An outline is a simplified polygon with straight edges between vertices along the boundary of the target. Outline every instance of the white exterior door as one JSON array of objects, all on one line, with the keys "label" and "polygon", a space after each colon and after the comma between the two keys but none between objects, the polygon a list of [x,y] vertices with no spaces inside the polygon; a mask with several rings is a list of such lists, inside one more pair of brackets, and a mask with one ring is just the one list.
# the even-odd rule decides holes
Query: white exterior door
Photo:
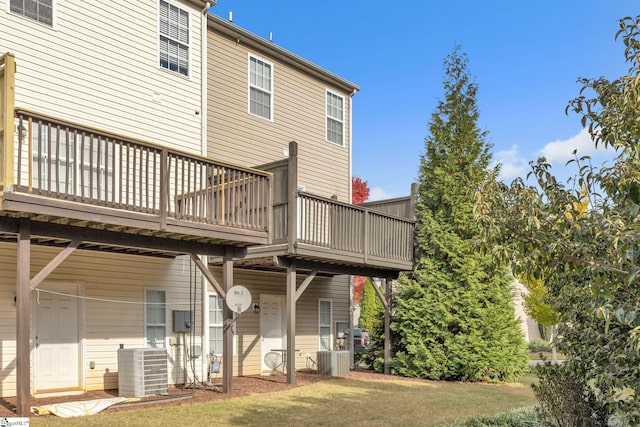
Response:
[{"label": "white exterior door", "polygon": [[56,292],[34,292],[35,319],[34,336],[35,348],[34,353],[34,381],[36,391],[71,389],[80,389],[80,339],[78,318],[79,314],[79,285],[44,285],[41,289]]},{"label": "white exterior door", "polygon": [[261,339],[261,363],[263,372],[271,372],[271,368],[265,364],[265,355],[275,349],[284,349],[286,344],[286,335],[284,329],[283,313],[284,301],[284,297],[275,295],[260,294],[260,317]]}]

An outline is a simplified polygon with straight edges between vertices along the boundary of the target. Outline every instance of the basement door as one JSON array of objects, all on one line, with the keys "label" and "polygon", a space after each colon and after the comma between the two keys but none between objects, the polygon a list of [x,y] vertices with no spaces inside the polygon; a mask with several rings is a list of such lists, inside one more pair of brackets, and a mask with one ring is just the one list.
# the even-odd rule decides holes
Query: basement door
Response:
[{"label": "basement door", "polygon": [[[283,314],[284,300],[283,296],[264,294],[260,294],[260,318],[261,340],[261,371],[265,373],[269,373],[273,370],[265,364],[265,355],[275,349],[284,349],[286,344],[286,335],[284,329],[284,318]],[[282,370],[282,366],[278,369]]]},{"label": "basement door", "polygon": [[42,291],[34,291],[35,320],[34,325],[34,337],[35,347],[34,354],[34,383],[36,392],[55,390],[77,390],[81,388],[80,379],[80,364],[79,297],[79,284],[42,284]]}]

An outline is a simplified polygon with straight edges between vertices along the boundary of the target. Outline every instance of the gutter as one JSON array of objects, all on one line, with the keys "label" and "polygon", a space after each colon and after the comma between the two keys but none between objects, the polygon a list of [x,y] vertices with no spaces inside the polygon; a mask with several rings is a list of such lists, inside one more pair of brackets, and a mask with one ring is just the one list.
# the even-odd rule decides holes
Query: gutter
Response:
[{"label": "gutter", "polygon": [[213,30],[247,46],[262,52],[266,52],[269,56],[281,60],[286,64],[311,75],[331,85],[337,89],[341,89],[347,93],[360,90],[360,87],[349,81],[340,77],[297,55],[232,23],[213,14],[208,14],[208,24]]}]

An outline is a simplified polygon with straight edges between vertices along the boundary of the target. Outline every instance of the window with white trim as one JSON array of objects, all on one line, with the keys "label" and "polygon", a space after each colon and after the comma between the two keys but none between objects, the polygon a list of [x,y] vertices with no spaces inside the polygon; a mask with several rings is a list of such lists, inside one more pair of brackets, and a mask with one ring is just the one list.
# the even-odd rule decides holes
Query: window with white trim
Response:
[{"label": "window with white trim", "polygon": [[189,30],[190,26],[189,16],[188,12],[163,0],[159,1],[159,63],[160,67],[173,71],[185,76],[189,76]]},{"label": "window with white trim", "polygon": [[167,293],[165,290],[151,289],[145,289],[145,335],[147,347],[156,348],[166,348],[167,322],[167,307],[166,303]]},{"label": "window with white trim", "polygon": [[332,92],[327,91],[327,141],[343,146],[344,144],[344,98]]},{"label": "window with white trim", "polygon": [[318,333],[319,337],[319,351],[332,351],[332,301],[321,299],[318,302],[319,329]]},{"label": "window with white trim", "polygon": [[344,98],[327,90],[326,95],[326,137],[327,141],[343,146],[344,144]]},{"label": "window with white trim", "polygon": [[213,355],[221,355],[223,352],[223,300],[216,294],[209,294],[209,353]]},{"label": "window with white trim", "polygon": [[8,6],[8,10],[13,13],[20,15],[46,25],[53,26],[54,8],[53,0],[10,0]]},{"label": "window with white trim", "polygon": [[271,64],[250,55],[249,60],[249,113],[271,120],[272,118],[273,95],[272,84],[272,74],[273,68]]}]

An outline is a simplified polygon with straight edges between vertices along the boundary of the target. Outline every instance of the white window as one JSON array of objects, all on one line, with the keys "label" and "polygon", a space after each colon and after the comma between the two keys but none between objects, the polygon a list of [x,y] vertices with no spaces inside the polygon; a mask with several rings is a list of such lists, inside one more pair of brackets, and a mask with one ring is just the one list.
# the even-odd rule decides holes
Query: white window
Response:
[{"label": "white window", "polygon": [[189,13],[163,0],[160,0],[159,9],[159,63],[160,67],[173,71],[185,76],[189,76]]},{"label": "white window", "polygon": [[223,351],[223,301],[217,294],[209,294],[209,353],[213,355],[222,355]]},{"label": "white window", "polygon": [[271,64],[254,57],[250,55],[249,60],[249,112],[256,115],[264,118],[270,120],[272,119],[273,94],[272,85],[272,73],[273,69]]},{"label": "white window", "polygon": [[320,299],[318,308],[319,316],[319,351],[332,351],[332,301]]},{"label": "white window", "polygon": [[155,289],[145,289],[145,335],[147,347],[156,348],[166,348],[167,325],[166,291]]},{"label": "white window", "polygon": [[344,98],[329,91],[326,91],[326,137],[327,141],[343,146],[344,144]]},{"label": "white window", "polygon": [[10,0],[8,3],[8,10],[13,13],[23,16],[49,26],[53,26],[54,16],[54,0]]}]

